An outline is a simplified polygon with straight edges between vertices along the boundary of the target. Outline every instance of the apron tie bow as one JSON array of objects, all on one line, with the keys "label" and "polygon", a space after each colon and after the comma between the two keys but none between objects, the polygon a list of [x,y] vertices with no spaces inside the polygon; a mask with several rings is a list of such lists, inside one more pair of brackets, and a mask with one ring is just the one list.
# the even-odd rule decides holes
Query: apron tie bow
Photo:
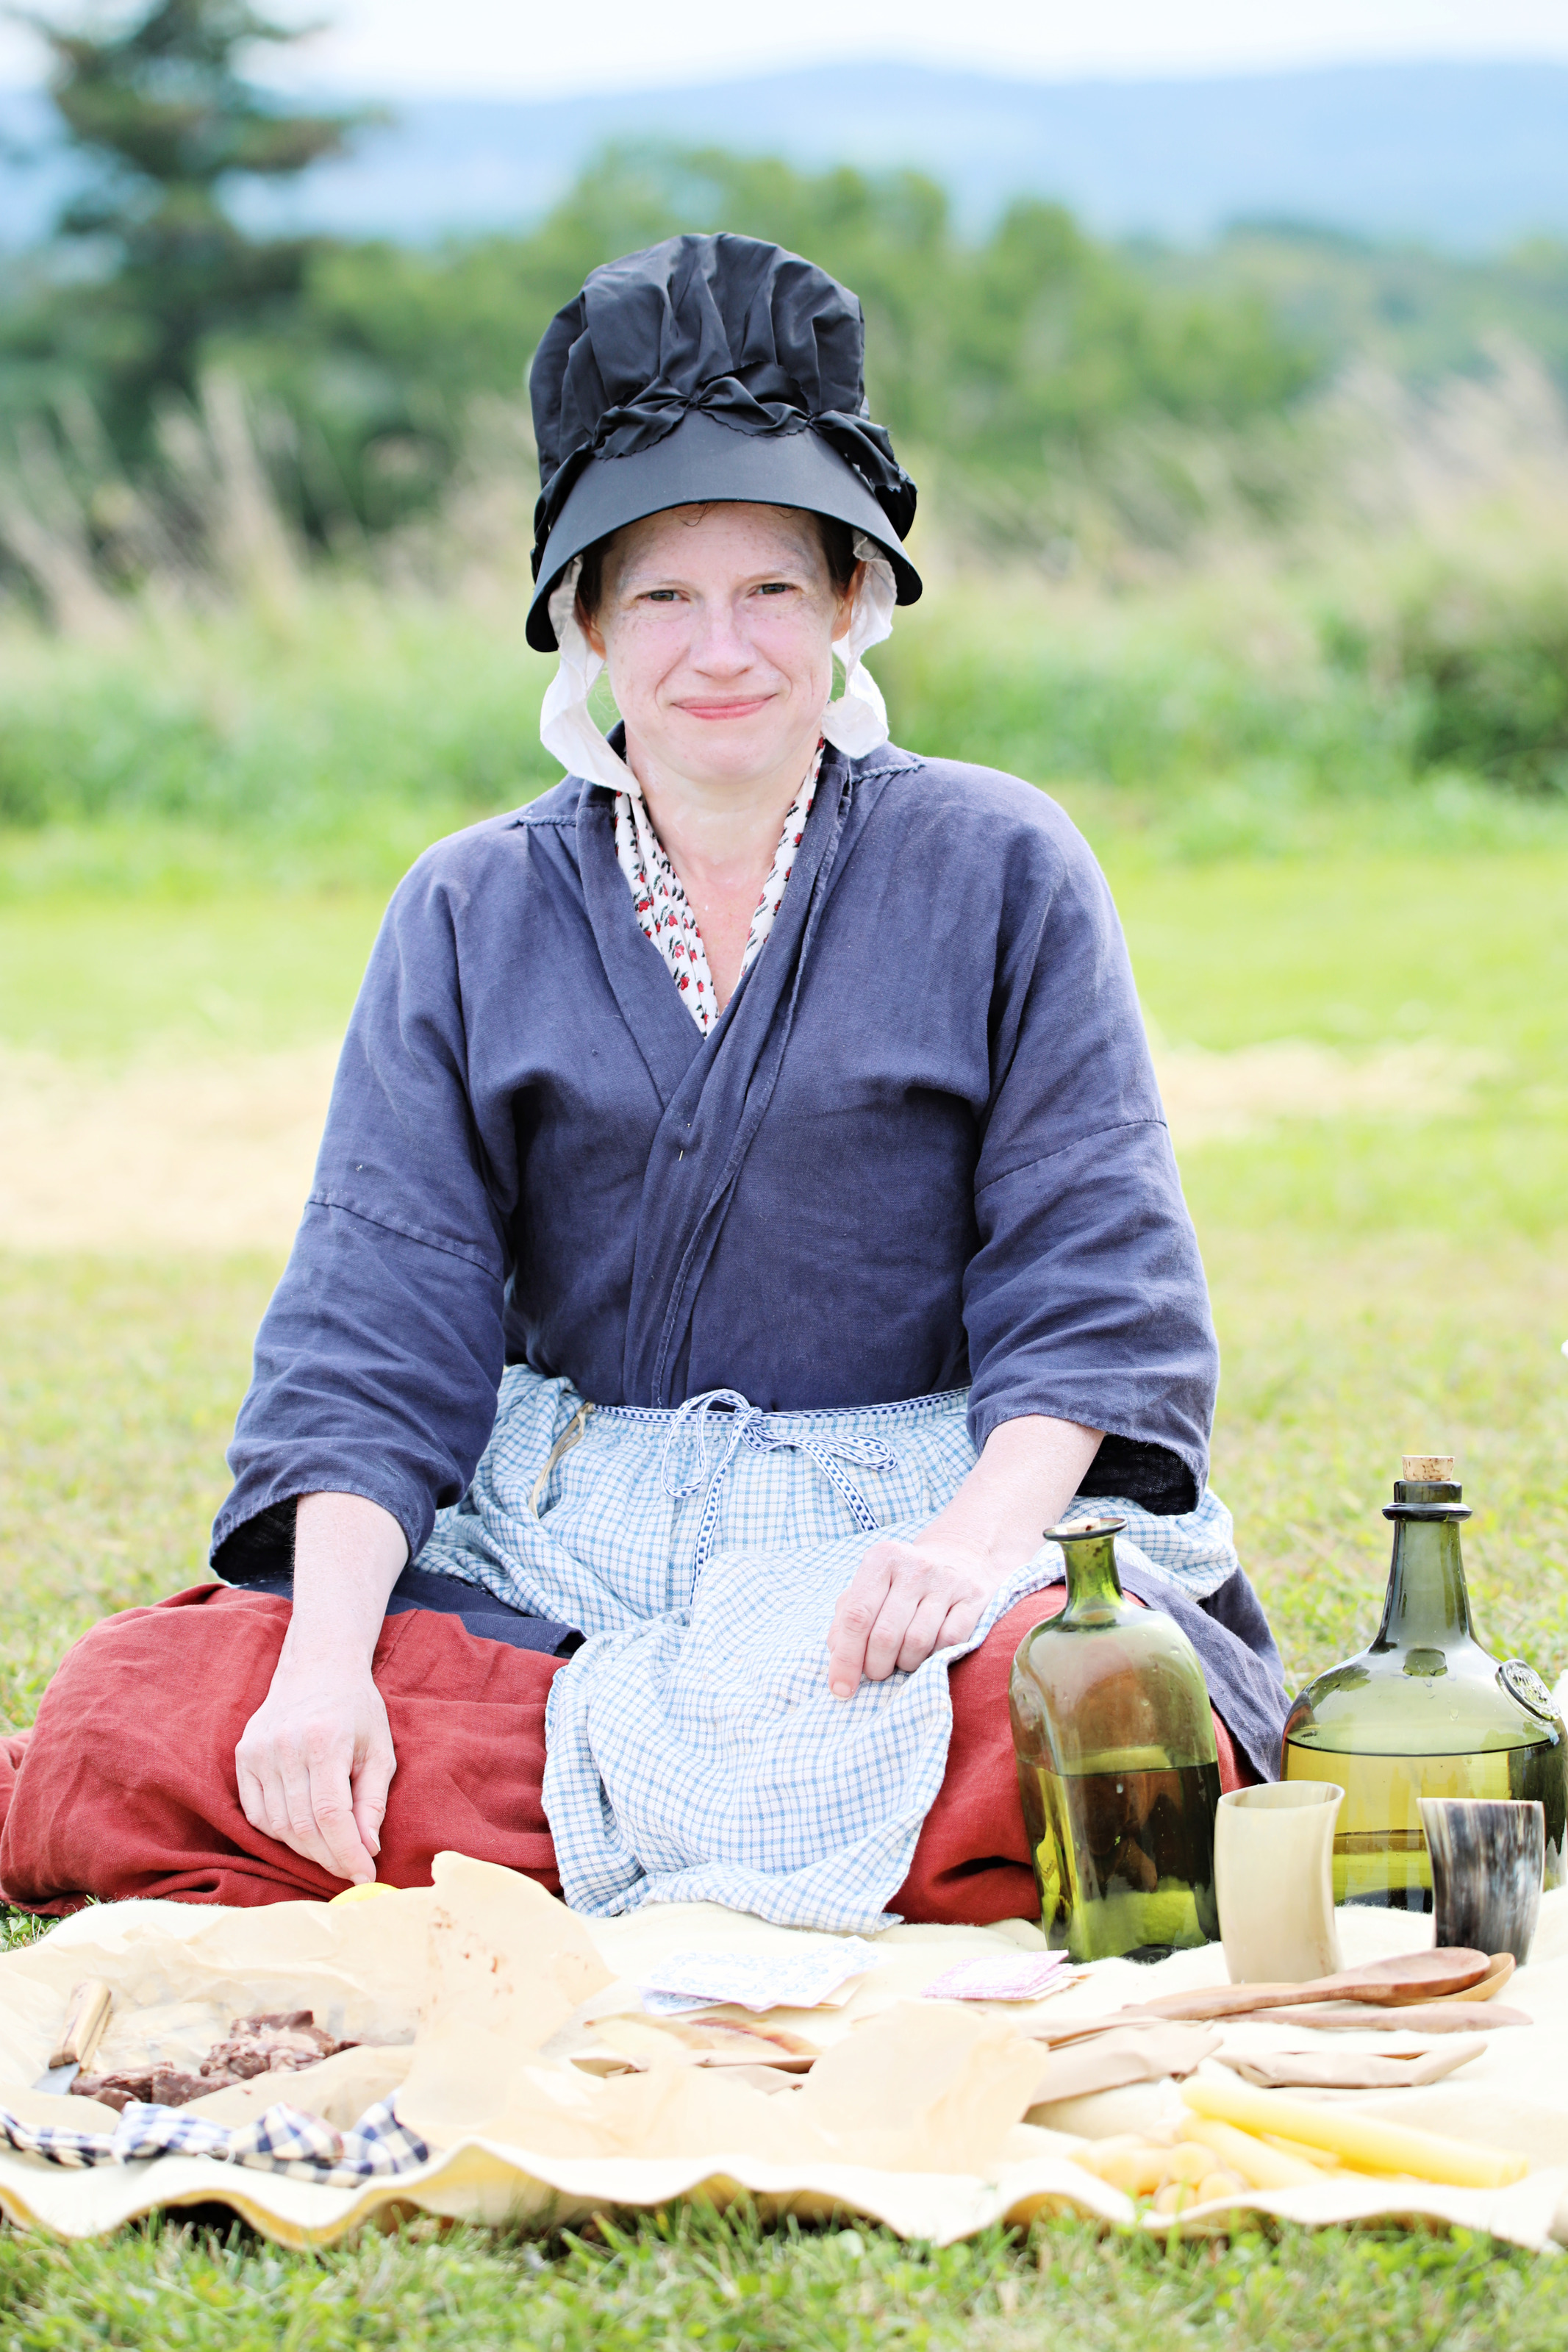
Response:
[{"label": "apron tie bow", "polygon": [[[757,1452],[797,1448],[805,1454],[834,1487],[859,1525],[867,1535],[876,1533],[881,1521],[841,1465],[845,1463],[875,1472],[897,1467],[899,1455],[880,1439],[871,1437],[796,1436],[779,1427],[780,1417],[765,1413],[735,1390],[717,1389],[687,1399],[674,1412],[661,1460],[661,1476],[666,1496],[678,1505],[706,1486],[694,1555],[694,1588],[712,1550],[724,1481],[742,1444]],[[677,1451],[685,1446],[695,1450],[695,1467],[689,1476],[677,1480],[674,1467]],[[710,1461],[709,1427],[714,1427],[717,1448]]]}]

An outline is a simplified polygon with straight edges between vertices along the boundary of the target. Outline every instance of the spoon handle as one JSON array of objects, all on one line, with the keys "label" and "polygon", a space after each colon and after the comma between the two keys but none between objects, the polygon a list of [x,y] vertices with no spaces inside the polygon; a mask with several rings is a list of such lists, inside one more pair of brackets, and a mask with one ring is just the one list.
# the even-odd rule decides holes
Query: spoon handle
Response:
[{"label": "spoon handle", "polygon": [[1455,1954],[1452,1969],[1445,1973],[1417,1971],[1406,1978],[1354,1969],[1313,1980],[1289,1984],[1257,1983],[1163,1996],[1142,2005],[1145,2012],[1185,2020],[1199,2021],[1242,2015],[1261,2008],[1273,2009],[1345,1998],[1367,2005],[1392,2009],[1447,1995],[1458,1995],[1488,1974],[1490,1965],[1483,1955]]},{"label": "spoon handle", "polygon": [[1246,2014],[1259,2008],[1272,2008],[1301,2000],[1314,2000],[1332,1997],[1340,1980],[1332,1977],[1302,1985],[1284,1983],[1260,1983],[1162,1996],[1138,2006],[1137,2014],[1191,2021],[1202,2021]]},{"label": "spoon handle", "polygon": [[1385,2032],[1396,2032],[1425,2035],[1484,2032],[1501,2028],[1527,2025],[1533,2021],[1528,2014],[1494,2000],[1470,2004],[1460,1999],[1403,2005],[1392,2015],[1386,2010],[1349,2001],[1258,2012],[1249,2021],[1263,2024],[1274,2023],[1314,2031],[1359,2030]]}]

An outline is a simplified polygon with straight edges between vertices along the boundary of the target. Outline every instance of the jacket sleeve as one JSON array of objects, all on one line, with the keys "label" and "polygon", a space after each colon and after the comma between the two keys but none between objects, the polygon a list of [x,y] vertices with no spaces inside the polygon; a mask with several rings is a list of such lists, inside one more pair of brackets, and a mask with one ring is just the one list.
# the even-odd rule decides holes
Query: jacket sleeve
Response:
[{"label": "jacket sleeve", "polygon": [[1205,1486],[1218,1362],[1205,1277],[1161,1106],[1123,935],[1103,878],[1077,831],[1052,808],[1046,830],[1017,846],[1008,884],[991,1019],[993,1088],[976,1171],[976,1213],[980,1242],[966,1275],[965,1312],[972,1371],[971,1431],[977,1447],[1001,1422],[1030,1413],[1070,1419],[1108,1433],[1083,1491],[1121,1494],[1166,1513],[1193,1508]]},{"label": "jacket sleeve", "polygon": [[482,1147],[470,1095],[455,913],[462,896],[427,858],[400,886],[376,941],[340,1061],[312,1191],[288,1263],[257,1333],[253,1376],[227,1458],[235,1483],[214,1526],[214,1559],[229,1538],[260,1515],[308,1491],[345,1492],[372,1499],[401,1523],[413,1558],[427,1538],[436,1508],[459,1500],[491,1431],[503,1361],[502,1311],[515,1171],[497,1171]]}]

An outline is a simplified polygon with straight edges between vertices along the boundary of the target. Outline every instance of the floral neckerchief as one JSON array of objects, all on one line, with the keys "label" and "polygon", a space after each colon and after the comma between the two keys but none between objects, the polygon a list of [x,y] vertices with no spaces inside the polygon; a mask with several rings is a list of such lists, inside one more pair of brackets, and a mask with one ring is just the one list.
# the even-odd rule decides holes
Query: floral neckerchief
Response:
[{"label": "floral neckerchief", "polygon": [[[631,889],[639,926],[659,952],[702,1034],[707,1036],[721,1016],[703,940],[684,887],[653,827],[642,793],[623,791],[615,795],[615,837],[617,860]],[[826,748],[821,740],[804,782],[786,816],[779,845],[750,925],[741,971],[747,971],[768,940],[792,870],[813,801]]]}]

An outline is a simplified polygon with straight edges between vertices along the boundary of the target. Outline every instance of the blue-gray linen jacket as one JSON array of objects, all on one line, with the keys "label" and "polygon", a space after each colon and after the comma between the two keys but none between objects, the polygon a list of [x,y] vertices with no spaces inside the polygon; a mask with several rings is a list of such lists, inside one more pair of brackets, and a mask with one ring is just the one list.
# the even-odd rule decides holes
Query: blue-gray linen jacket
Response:
[{"label": "blue-gray linen jacket", "polygon": [[1203,1488],[1218,1363],[1202,1268],[1158,1097],[1122,933],[1106,886],[1082,837],[1049,797],[1009,775],[884,748],[855,762],[832,749],[770,940],[705,1041],[638,920],[615,855],[610,793],[570,777],[534,803],[434,845],[399,886],[377,939],[342,1052],[309,1204],[262,1328],[229,1459],[235,1483],[214,1528],[214,1548],[305,1491],[355,1492],[398,1518],[416,1557],[437,1508],[460,1498],[490,1432],[503,1363],[524,1360],[600,1402],[665,1405],[720,1386],[776,1410],[885,1402],[969,1384],[974,1442],[1018,1414],[1058,1415],[1109,1432],[1087,1490],[1129,1495],[1161,1511],[1190,1509]]}]

